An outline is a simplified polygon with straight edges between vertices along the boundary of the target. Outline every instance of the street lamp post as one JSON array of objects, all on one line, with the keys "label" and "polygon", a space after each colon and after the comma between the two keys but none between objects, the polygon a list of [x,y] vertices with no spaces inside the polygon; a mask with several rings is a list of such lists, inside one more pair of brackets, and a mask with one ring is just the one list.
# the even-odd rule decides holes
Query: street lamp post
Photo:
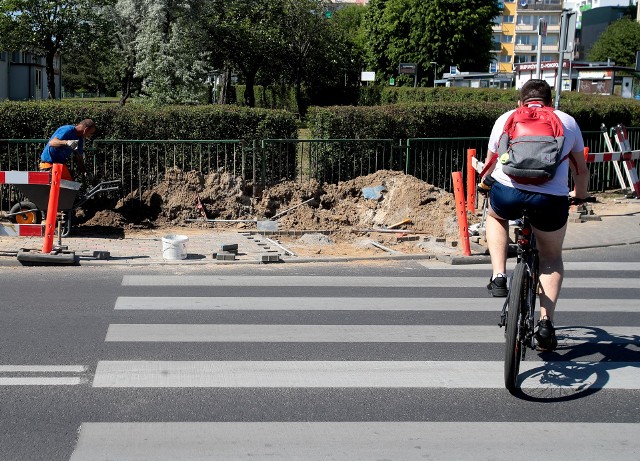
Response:
[{"label": "street lamp post", "polygon": [[429,63],[434,66],[434,80],[433,87],[436,87],[437,69],[437,62],[433,62],[433,61]]}]

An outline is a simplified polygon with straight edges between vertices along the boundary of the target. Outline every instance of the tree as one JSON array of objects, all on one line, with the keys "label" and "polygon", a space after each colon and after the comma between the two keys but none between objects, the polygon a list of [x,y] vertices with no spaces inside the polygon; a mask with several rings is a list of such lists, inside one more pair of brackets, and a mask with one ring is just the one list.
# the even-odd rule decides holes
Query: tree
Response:
[{"label": "tree", "polygon": [[441,69],[449,65],[458,65],[461,69],[478,70],[487,68],[491,60],[492,34],[492,19],[500,13],[496,2],[492,0],[371,0],[365,22],[369,39],[368,43],[370,64],[385,74],[384,78],[394,75],[400,62],[415,62],[423,72],[423,80],[429,78],[430,73],[424,71],[431,67],[430,62],[438,62]]},{"label": "tree", "polygon": [[640,48],[640,23],[628,18],[624,18],[610,24],[607,29],[603,32],[588,53],[588,59],[592,61],[605,61],[610,58],[619,66],[630,67],[635,67],[636,53]]},{"label": "tree", "polygon": [[206,54],[201,45],[204,41],[203,30],[200,26],[199,10],[193,6],[196,2],[183,3],[176,0],[159,0],[152,3],[146,2],[147,7],[135,40],[137,59],[135,75],[142,79],[142,90],[156,103],[191,103],[200,101],[204,98],[205,82],[207,74]]},{"label": "tree", "polygon": [[206,21],[209,45],[214,48],[233,66],[241,71],[245,79],[244,103],[251,108],[255,106],[254,88],[256,81],[256,76],[259,70],[276,62],[281,62],[283,56],[277,51],[282,50],[282,44],[280,24],[284,13],[284,0],[209,0]]},{"label": "tree", "polygon": [[96,20],[95,9],[100,2],[85,0],[45,1],[27,0],[0,0],[0,47],[9,50],[24,51],[45,56],[47,79],[47,86],[49,98],[54,99],[56,94],[54,66],[55,55],[74,48],[82,50],[82,44],[89,39],[91,30]]},{"label": "tree", "polygon": [[111,55],[109,60],[113,78],[117,81],[120,91],[120,99],[119,103],[122,107],[131,95],[134,87],[142,87],[142,79],[136,76],[136,67],[138,63],[137,40],[141,30],[143,19],[147,12],[148,1],[143,0],[117,0],[115,4],[106,8],[104,13],[110,27],[106,35],[111,45],[109,47]]},{"label": "tree", "polygon": [[[335,74],[330,57],[331,51],[335,50],[337,42],[331,34],[325,13],[329,11],[330,3],[326,0],[286,0],[281,21],[281,37],[283,45],[283,54],[286,58],[284,62],[290,73],[295,89],[296,100],[299,112],[304,114],[306,109],[302,94],[302,86],[304,82],[312,79],[318,72],[310,73],[311,68],[317,71],[321,67],[320,73],[324,76]],[[320,62],[321,66],[313,66]]]}]

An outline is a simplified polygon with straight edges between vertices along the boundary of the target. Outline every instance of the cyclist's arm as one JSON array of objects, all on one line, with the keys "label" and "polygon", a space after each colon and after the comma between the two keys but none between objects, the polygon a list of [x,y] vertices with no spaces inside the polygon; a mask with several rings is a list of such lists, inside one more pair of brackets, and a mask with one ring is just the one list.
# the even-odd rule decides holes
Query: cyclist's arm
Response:
[{"label": "cyclist's arm", "polygon": [[583,152],[571,152],[572,161],[569,162],[573,180],[575,185],[575,192],[570,193],[578,198],[584,198],[588,197],[589,170],[586,163]]}]

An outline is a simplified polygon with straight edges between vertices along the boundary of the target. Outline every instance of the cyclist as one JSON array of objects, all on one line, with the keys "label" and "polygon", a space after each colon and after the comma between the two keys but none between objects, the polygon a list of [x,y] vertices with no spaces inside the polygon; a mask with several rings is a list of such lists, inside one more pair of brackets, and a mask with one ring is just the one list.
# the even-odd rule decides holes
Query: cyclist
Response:
[{"label": "cyclist", "polygon": [[90,119],[85,119],[76,125],[67,125],[59,127],[52,136],[43,150],[39,167],[41,171],[50,171],[54,163],[63,164],[62,179],[72,181],[73,178],[66,165],[66,163],[72,155],[77,164],[79,170],[87,175],[87,172],[83,159],[83,150],[84,142],[90,140],[96,131],[96,125],[94,121]]},{"label": "cyclist", "polygon": [[[589,173],[583,153],[584,145],[582,134],[574,118],[556,109],[556,114],[562,123],[565,137],[562,155],[569,155],[573,158],[560,163],[552,179],[540,185],[518,183],[503,172],[499,160],[486,172],[480,183],[480,189],[489,192],[489,206],[486,223],[486,236],[493,272],[487,287],[492,296],[505,298],[508,294],[506,272],[506,264],[508,248],[508,222],[522,217],[523,207],[527,210],[536,238],[539,253],[540,319],[535,332],[539,350],[554,350],[557,345],[553,317],[564,274],[562,248],[567,226],[570,195],[580,199],[586,199]],[[535,103],[545,106],[552,106],[551,87],[543,80],[534,79],[526,82],[520,91],[519,106]],[[488,148],[487,163],[494,156],[507,119],[513,111],[509,111],[497,118],[491,134]],[[570,167],[576,190],[569,195],[568,182],[568,171]]]}]

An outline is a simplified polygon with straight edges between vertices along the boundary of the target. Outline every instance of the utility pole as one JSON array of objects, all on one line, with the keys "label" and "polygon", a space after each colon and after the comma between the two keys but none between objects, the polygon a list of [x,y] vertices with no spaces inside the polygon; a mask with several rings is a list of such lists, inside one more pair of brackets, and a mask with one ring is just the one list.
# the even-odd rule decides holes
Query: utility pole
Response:
[{"label": "utility pole", "polygon": [[547,31],[547,23],[545,19],[541,18],[539,19],[538,28],[537,51],[537,67],[536,65],[537,73],[537,79],[541,79],[542,75],[541,64],[541,59],[543,39],[546,35]]},{"label": "utility pole", "polygon": [[556,110],[559,109],[560,99],[560,95],[562,88],[563,65],[564,61],[564,54],[566,50],[568,41],[567,39],[570,20],[569,20],[571,16],[575,14],[575,12],[568,10],[563,10],[561,20],[560,40],[559,47],[558,70],[556,78],[555,93],[555,102],[554,106]]}]

